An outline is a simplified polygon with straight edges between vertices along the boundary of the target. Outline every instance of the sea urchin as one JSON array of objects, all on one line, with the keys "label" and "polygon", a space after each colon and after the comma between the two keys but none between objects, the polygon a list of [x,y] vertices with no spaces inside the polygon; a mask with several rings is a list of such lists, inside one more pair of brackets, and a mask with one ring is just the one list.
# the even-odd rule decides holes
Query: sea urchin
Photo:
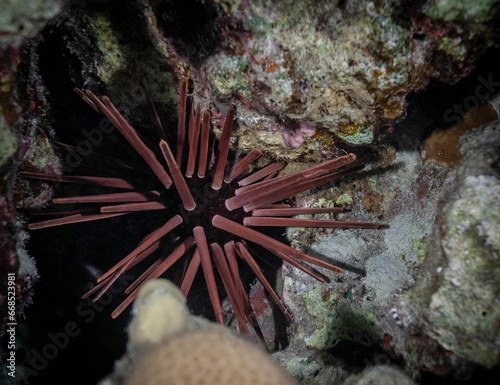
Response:
[{"label": "sea urchin", "polygon": [[290,315],[282,301],[262,272],[252,252],[256,246],[264,249],[320,281],[327,281],[326,277],[309,265],[313,265],[341,273],[339,267],[309,255],[254,229],[258,227],[303,227],[378,228],[381,224],[368,222],[352,222],[293,218],[298,215],[333,213],[341,212],[342,208],[296,208],[282,202],[296,194],[325,184],[358,170],[361,166],[351,166],[357,156],[348,154],[287,175],[278,175],[285,163],[275,162],[256,170],[252,163],[262,154],[260,150],[254,149],[244,156],[237,157],[231,152],[230,139],[237,107],[230,105],[218,139],[211,128],[211,114],[194,105],[192,98],[188,96],[188,79],[181,80],[177,134],[165,130],[152,103],[153,120],[158,132],[155,139],[133,128],[106,95],[99,97],[89,90],[74,90],[96,111],[108,118],[145,162],[153,178],[143,177],[148,183],[138,182],[126,161],[108,157],[106,167],[112,176],[58,175],[35,172],[21,172],[22,177],[59,182],[92,184],[114,192],[90,195],[53,198],[53,207],[77,206],[76,210],[54,209],[51,214],[62,214],[53,219],[31,223],[27,226],[31,230],[74,223],[98,220],[140,211],[163,210],[168,213],[160,226],[143,238],[136,248],[97,279],[97,285],[82,297],[94,295],[96,301],[125,272],[145,259],[156,257],[143,274],[125,290],[128,296],[111,314],[116,318],[135,298],[139,289],[146,281],[159,277],[176,264],[179,289],[187,296],[200,265],[207,286],[216,321],[224,323],[222,308],[214,272],[214,266],[219,274],[237,320],[240,333],[249,334],[248,323],[257,331],[258,326],[248,295],[240,276],[238,258],[246,262],[285,316],[290,320]]}]

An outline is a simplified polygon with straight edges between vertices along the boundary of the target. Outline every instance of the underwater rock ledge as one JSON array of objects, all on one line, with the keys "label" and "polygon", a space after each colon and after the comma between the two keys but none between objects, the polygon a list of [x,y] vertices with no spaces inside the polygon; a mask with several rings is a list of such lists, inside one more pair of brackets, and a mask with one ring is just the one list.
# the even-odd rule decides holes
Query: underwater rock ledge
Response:
[{"label": "underwater rock ledge", "polygon": [[455,187],[444,200],[438,214],[433,234],[415,286],[400,296],[397,314],[403,327],[408,333],[405,356],[410,370],[424,370],[440,375],[450,375],[458,378],[472,375],[476,370],[497,368],[500,356],[500,214],[498,203],[500,199],[500,125],[498,121],[474,131],[462,138],[461,151],[465,157],[457,169]]}]

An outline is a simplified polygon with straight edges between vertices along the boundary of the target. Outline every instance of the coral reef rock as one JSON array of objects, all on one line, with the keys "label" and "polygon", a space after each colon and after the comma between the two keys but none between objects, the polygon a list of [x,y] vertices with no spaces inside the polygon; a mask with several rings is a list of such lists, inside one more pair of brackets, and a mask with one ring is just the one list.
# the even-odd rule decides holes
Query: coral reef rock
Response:
[{"label": "coral reef rock", "polygon": [[394,367],[385,365],[379,365],[365,369],[362,373],[356,375],[350,376],[342,385],[415,385],[415,382],[408,377],[403,371]]},{"label": "coral reef rock", "polygon": [[439,214],[433,235],[427,250],[426,259],[422,264],[419,278],[415,286],[400,296],[397,312],[403,326],[409,333],[406,350],[406,359],[409,366],[441,375],[450,374],[457,376],[471,375],[476,368],[498,368],[500,353],[500,214],[498,203],[500,199],[500,123],[495,123],[473,131],[462,139],[461,150],[465,157],[457,170],[456,187],[446,198]]},{"label": "coral reef rock", "polygon": [[11,46],[19,46],[23,44],[26,39],[33,37],[53,18],[59,14],[68,1],[66,0],[4,0],[0,6],[0,49]]},{"label": "coral reef rock", "polygon": [[[128,330],[129,337],[128,356],[115,366],[115,374],[103,380],[101,384],[111,384],[122,376],[124,385],[150,385],[164,383],[183,385],[206,384],[240,384],[244,385],[263,384],[275,384],[292,385],[296,384],[292,377],[260,346],[251,341],[240,338],[230,329],[195,316],[190,315],[181,292],[171,281],[162,279],[150,280],[142,286],[139,294],[134,303],[133,317]],[[122,362],[128,359],[128,364]]]}]

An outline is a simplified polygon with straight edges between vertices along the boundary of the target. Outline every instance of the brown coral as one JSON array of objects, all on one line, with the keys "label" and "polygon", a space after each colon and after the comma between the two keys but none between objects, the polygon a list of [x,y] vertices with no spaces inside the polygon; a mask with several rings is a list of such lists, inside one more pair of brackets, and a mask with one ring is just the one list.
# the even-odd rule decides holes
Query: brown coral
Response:
[{"label": "brown coral", "polygon": [[254,342],[239,337],[229,328],[193,315],[188,310],[185,297],[175,284],[168,280],[160,278],[148,281],[141,288],[133,305],[133,317],[128,329],[129,342],[128,347],[128,355],[132,369],[119,375],[125,377],[124,384],[128,385],[171,384],[185,385],[196,384],[219,384],[234,383],[243,385],[248,384],[278,384],[291,385],[296,384],[292,378],[270,355]]},{"label": "brown coral", "polygon": [[250,342],[228,334],[220,334],[209,331],[197,331],[184,334],[166,343],[153,348],[140,358],[129,376],[125,381],[124,385],[149,385],[160,384],[183,385],[223,385],[228,384],[251,385],[273,385],[277,384],[292,385],[296,383],[289,374],[264,351],[257,346]]}]

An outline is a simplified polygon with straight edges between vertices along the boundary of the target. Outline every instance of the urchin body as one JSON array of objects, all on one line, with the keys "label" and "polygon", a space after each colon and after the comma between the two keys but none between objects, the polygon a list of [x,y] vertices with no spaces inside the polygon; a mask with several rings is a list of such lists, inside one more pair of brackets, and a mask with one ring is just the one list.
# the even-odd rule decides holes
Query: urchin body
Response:
[{"label": "urchin body", "polygon": [[[230,140],[236,109],[234,105],[229,108],[219,138],[215,137],[211,125],[211,114],[188,102],[188,82],[185,78],[181,83],[176,139],[172,141],[172,133],[166,131],[153,105],[153,119],[157,128],[157,137],[147,139],[127,121],[107,97],[98,97],[89,90],[76,92],[94,109],[112,122],[147,166],[155,183],[153,187],[137,184],[124,170],[131,166],[124,160],[115,160],[114,176],[57,175],[36,173],[21,173],[24,177],[70,183],[85,183],[112,189],[116,192],[83,196],[72,196],[53,199],[54,206],[63,207],[67,204],[82,204],[81,209],[69,215],[62,210],[58,218],[29,224],[31,230],[54,226],[105,219],[137,212],[163,211],[167,213],[164,222],[143,238],[137,247],[99,278],[95,287],[83,296],[95,295],[95,300],[104,294],[122,274],[146,259],[152,260],[149,267],[126,291],[128,296],[111,315],[116,318],[136,297],[139,290],[146,282],[159,277],[174,266],[177,270],[178,284],[182,293],[187,296],[198,270],[203,272],[216,321],[224,323],[222,308],[214,272],[218,272],[237,319],[240,332],[249,334],[247,322],[258,332],[259,328],[245,287],[240,277],[240,268],[242,261],[250,268],[285,315],[291,317],[282,301],[262,272],[252,252],[256,246],[302,270],[319,281],[327,281],[326,277],[311,266],[313,265],[342,274],[341,268],[297,250],[257,229],[293,226],[306,227],[377,228],[379,223],[305,219],[298,219],[293,216],[306,214],[310,215],[341,212],[341,208],[295,208],[283,201],[296,194],[331,182],[361,168],[352,165],[356,158],[355,154],[349,154],[288,175],[278,175],[285,163],[275,162],[258,169],[252,164],[263,154],[256,148],[245,155],[236,158],[231,152]],[[170,244],[165,247],[166,238]]]}]

